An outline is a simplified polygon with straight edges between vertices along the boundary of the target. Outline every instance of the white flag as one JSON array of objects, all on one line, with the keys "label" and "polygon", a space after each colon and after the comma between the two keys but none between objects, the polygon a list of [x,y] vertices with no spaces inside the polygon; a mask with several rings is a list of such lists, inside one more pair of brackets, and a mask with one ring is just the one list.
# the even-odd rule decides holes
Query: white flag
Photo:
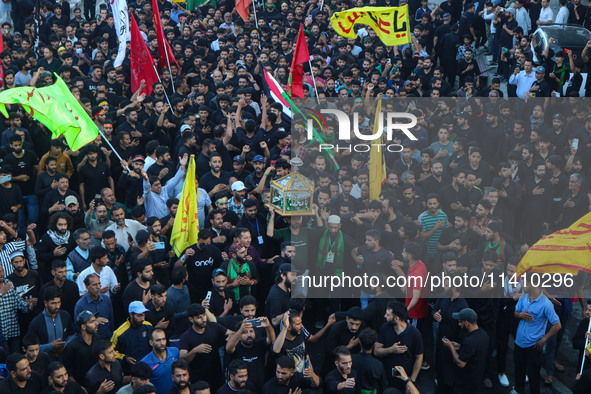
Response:
[{"label": "white flag", "polygon": [[128,9],[126,0],[110,0],[114,21],[115,29],[117,33],[119,44],[117,56],[114,62],[114,67],[120,66],[125,58],[125,52],[128,38],[130,37],[130,29]]}]

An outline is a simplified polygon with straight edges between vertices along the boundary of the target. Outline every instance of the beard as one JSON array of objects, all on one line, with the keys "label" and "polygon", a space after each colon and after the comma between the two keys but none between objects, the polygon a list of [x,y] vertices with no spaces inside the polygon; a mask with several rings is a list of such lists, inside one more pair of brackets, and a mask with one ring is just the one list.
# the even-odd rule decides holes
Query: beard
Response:
[{"label": "beard", "polygon": [[290,331],[291,335],[296,336],[299,334],[299,330],[298,330],[294,328],[293,327]]},{"label": "beard", "polygon": [[175,382],[174,385],[177,389],[182,390],[183,390],[188,386],[188,382],[182,381],[180,382]]}]

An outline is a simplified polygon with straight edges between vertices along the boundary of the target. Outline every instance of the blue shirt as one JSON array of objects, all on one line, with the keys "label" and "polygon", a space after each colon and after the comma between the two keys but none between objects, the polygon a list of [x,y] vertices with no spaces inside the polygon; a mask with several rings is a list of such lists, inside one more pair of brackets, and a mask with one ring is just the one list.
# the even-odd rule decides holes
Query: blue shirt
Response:
[{"label": "blue shirt", "polygon": [[155,386],[157,394],[163,394],[173,387],[171,366],[174,362],[179,360],[179,349],[175,347],[167,347],[167,353],[166,360],[163,362],[156,357],[153,351],[144,357],[141,361],[146,363],[152,369],[152,376],[149,381]]},{"label": "blue shirt", "polygon": [[526,312],[533,316],[533,321],[529,322],[524,320],[520,320],[517,331],[515,342],[520,348],[527,348],[536,344],[538,340],[542,338],[545,334],[548,320],[553,325],[559,322],[559,319],[550,300],[541,292],[538,297],[531,302],[528,294],[523,294],[520,298],[515,309],[518,312]]},{"label": "blue shirt", "polygon": [[[86,294],[75,304],[74,316],[78,316],[80,312],[87,310],[93,313],[98,313],[97,317],[107,318],[108,322],[104,324],[99,324],[98,335],[103,339],[110,340],[112,336],[114,328],[114,317],[112,304],[110,298],[101,293],[95,302]],[[78,333],[80,330],[80,326],[75,323],[75,329]]]}]

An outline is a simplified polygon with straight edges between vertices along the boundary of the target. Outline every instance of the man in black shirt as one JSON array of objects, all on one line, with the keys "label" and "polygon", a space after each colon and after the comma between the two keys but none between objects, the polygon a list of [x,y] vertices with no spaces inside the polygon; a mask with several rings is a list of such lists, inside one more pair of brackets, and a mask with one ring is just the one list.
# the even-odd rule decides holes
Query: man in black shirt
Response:
[{"label": "man in black shirt", "polygon": [[339,346],[334,351],[334,361],[336,368],[334,369],[326,376],[324,384],[324,392],[332,394],[341,393],[361,393],[360,387],[357,381],[357,372],[352,367],[353,364],[350,350],[345,346]]},{"label": "man in black shirt", "polygon": [[227,275],[225,271],[217,267],[212,274],[212,284],[211,297],[207,306],[210,311],[214,316],[219,317],[228,316],[233,309],[236,303],[234,294],[230,289],[226,289],[227,279]]},{"label": "man in black shirt", "polygon": [[101,193],[101,190],[108,187],[115,191],[114,182],[109,167],[106,162],[98,161],[98,149],[95,145],[90,145],[83,160],[84,164],[79,168],[80,184],[80,196],[83,198],[80,200],[85,211],[93,198]]},{"label": "man in black shirt", "polygon": [[44,172],[38,174],[36,180],[35,185],[34,192],[37,197],[39,202],[42,202],[46,194],[58,187],[57,186],[57,176],[62,174],[57,172],[57,159],[53,157],[46,157],[45,164],[46,168]]},{"label": "man in black shirt", "polygon": [[293,393],[297,390],[313,389],[319,387],[321,382],[319,377],[315,374],[311,368],[306,369],[304,374],[295,371],[295,362],[293,358],[288,356],[280,356],[277,360],[275,375],[272,379],[266,382],[263,388],[263,394],[288,394]]},{"label": "man in black shirt", "polygon": [[6,359],[6,366],[10,374],[0,385],[0,393],[13,393],[36,394],[40,393],[42,388],[42,381],[40,376],[37,372],[32,372],[28,361],[24,355],[19,353],[13,353]]},{"label": "man in black shirt", "polygon": [[274,327],[278,327],[283,317],[283,314],[290,308],[290,296],[292,285],[295,285],[297,280],[297,272],[291,264],[285,263],[280,266],[278,272],[277,283],[272,286],[268,293],[265,305],[265,314],[272,323]]},{"label": "man in black shirt", "polygon": [[[265,316],[252,321],[247,319],[243,320],[235,334],[229,337],[226,346],[226,351],[234,361],[237,359],[245,362],[248,370],[249,381],[255,383],[256,387],[261,387],[264,382],[264,369],[265,359],[269,345],[275,340],[275,332],[269,321]],[[257,338],[255,329],[252,324],[265,329],[266,333],[266,338],[261,336]]]},{"label": "man in black shirt", "polygon": [[533,84],[529,91],[532,97],[550,97],[551,89],[549,84],[545,78],[546,74],[545,73],[545,69],[543,66],[539,66],[534,69],[536,81]]},{"label": "man in black shirt", "polygon": [[[399,302],[394,301],[387,305],[386,316],[387,322],[380,328],[374,352],[377,357],[383,358],[384,367],[388,370],[396,366],[401,366],[407,371],[412,371],[410,376],[415,382],[420,371],[423,359],[423,344],[421,335],[417,328],[407,323],[408,314],[405,305]],[[405,383],[389,374],[387,374],[390,385],[404,391]]]},{"label": "man in black shirt", "polygon": [[373,349],[377,338],[377,334],[375,330],[368,328],[361,331],[358,337],[361,348],[361,352],[357,354],[352,354],[352,359],[354,368],[357,372],[358,378],[357,384],[361,390],[373,392],[377,391],[381,393],[385,390],[388,384],[383,364],[372,356]]},{"label": "man in black shirt", "polygon": [[[34,193],[34,189],[39,160],[36,155],[32,150],[23,150],[23,140],[20,135],[14,134],[9,139],[11,148],[13,152],[5,157],[3,163],[12,165],[12,179],[15,185],[19,187],[23,196],[23,201],[26,208],[29,223],[34,223],[38,221],[39,205]],[[24,229],[24,212],[20,210],[19,219],[19,223]]]},{"label": "man in black shirt", "polygon": [[153,177],[158,177],[163,185],[167,183],[175,174],[173,163],[172,164],[169,148],[165,146],[160,146],[156,148],[156,162],[151,165],[146,172],[148,176]]},{"label": "man in black shirt", "polygon": [[239,227],[248,229],[251,235],[251,245],[256,249],[259,254],[261,254],[264,246],[266,233],[266,220],[264,216],[258,213],[258,209],[257,202],[253,199],[250,198],[243,201],[244,213],[236,226]]},{"label": "man in black shirt", "polygon": [[86,372],[98,361],[97,347],[101,338],[97,335],[99,326],[99,322],[97,318],[97,314],[86,310],[80,313],[77,318],[77,324],[80,325],[80,333],[73,338],[67,345],[64,354],[63,361],[69,372],[72,379],[82,385],[86,387],[85,376]]},{"label": "man in black shirt", "polygon": [[191,323],[191,327],[181,335],[178,347],[180,350],[180,358],[190,363],[190,373],[192,381],[205,380],[211,383],[215,390],[223,385],[223,378],[219,353],[218,348],[224,344],[226,338],[231,332],[219,324],[212,322],[208,322],[204,307],[198,304],[191,304],[187,310],[187,315]]},{"label": "man in black shirt", "polygon": [[132,272],[135,274],[136,278],[127,285],[122,295],[124,311],[127,311],[130,303],[134,301],[141,301],[147,304],[150,297],[149,289],[154,276],[153,272],[153,268],[151,260],[140,258],[135,263],[132,268]]},{"label": "man in black shirt", "polygon": [[256,385],[247,379],[249,379],[249,375],[246,363],[241,360],[233,360],[228,366],[228,380],[225,385],[216,391],[216,394],[229,394],[244,390],[249,390],[255,393],[256,389]]},{"label": "man in black shirt", "polygon": [[442,340],[446,348],[451,352],[454,362],[458,368],[455,382],[453,392],[458,394],[480,392],[484,377],[486,363],[486,359],[488,354],[489,338],[487,334],[484,330],[480,329],[477,323],[478,317],[477,313],[468,307],[458,312],[452,314],[453,319],[458,320],[458,324],[468,333],[461,345],[444,337]]},{"label": "man in black shirt", "polygon": [[230,178],[230,173],[222,170],[223,161],[221,155],[218,153],[212,153],[209,159],[210,171],[204,174],[199,180],[201,187],[208,192],[210,198],[213,198],[217,192],[228,192],[229,188],[228,186]]},{"label": "man in black shirt", "polygon": [[123,380],[123,373],[121,364],[116,358],[116,353],[111,343],[107,341],[100,341],[97,347],[99,360],[86,374],[86,388],[88,392],[95,393],[99,391],[106,394],[114,394],[121,388]]},{"label": "man in black shirt", "polygon": [[72,316],[74,316],[75,305],[79,298],[79,289],[76,283],[67,279],[67,266],[65,261],[60,259],[56,259],[51,262],[51,270],[52,280],[45,283],[40,290],[39,297],[43,299],[45,291],[51,287],[56,287],[61,290],[62,300],[61,309],[67,311]]},{"label": "man in black shirt", "polygon": [[211,234],[209,230],[205,229],[199,231],[197,244],[188,247],[180,258],[175,264],[175,266],[186,266],[189,277],[188,283],[191,301],[195,303],[199,303],[205,298],[207,290],[211,287],[211,283],[210,279],[214,270],[222,265],[223,259],[220,250],[211,244]]},{"label": "man in black shirt", "polygon": [[57,361],[52,363],[48,366],[48,376],[49,386],[41,393],[61,392],[67,394],[84,394],[85,392],[79,383],[69,380],[68,373],[64,365],[61,362]]},{"label": "man in black shirt", "polygon": [[346,346],[352,353],[356,353],[360,351],[358,334],[366,327],[362,320],[362,312],[360,307],[353,307],[347,311],[345,320],[342,320],[335,323],[331,329],[327,339],[327,349],[329,353],[328,358],[336,348],[340,346]]}]

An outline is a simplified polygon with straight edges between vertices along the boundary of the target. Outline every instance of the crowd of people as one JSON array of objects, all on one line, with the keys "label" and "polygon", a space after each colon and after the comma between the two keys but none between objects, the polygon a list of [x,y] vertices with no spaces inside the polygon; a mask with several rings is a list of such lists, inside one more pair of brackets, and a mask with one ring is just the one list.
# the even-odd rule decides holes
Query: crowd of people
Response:
[{"label": "crowd of people", "polygon": [[[453,0],[431,5],[425,0],[408,2],[413,42],[399,47],[385,47],[372,29],[357,25],[357,40],[335,35],[329,22],[332,13],[355,7],[405,5],[404,0],[255,1],[256,13],[244,22],[235,11],[234,1],[216,0],[189,11],[186,3],[157,1],[164,31],[175,56],[170,68],[159,70],[161,81],[131,92],[129,49],[122,67],[112,66],[119,46],[110,7],[96,2],[1,2],[3,89],[49,86],[59,74],[102,131],[99,138],[76,152],[18,105],[8,105],[8,118],[0,117],[0,331],[1,393],[326,393],[430,392],[477,393],[490,388],[536,393],[565,369],[560,354],[587,359],[585,373],[569,379],[575,393],[590,392],[591,362],[585,341],[591,306],[586,297],[587,273],[578,273],[569,286],[546,289],[512,278],[520,258],[541,236],[569,226],[591,210],[591,103],[580,97],[590,43],[579,55],[535,46],[537,65],[530,44],[536,27],[554,22],[588,26],[591,11],[578,0],[562,1],[555,18],[548,0],[472,3]],[[305,120],[266,95],[262,67],[286,89],[299,26],[303,25],[312,62],[305,66],[304,89],[312,109],[335,108],[358,114],[361,132],[372,132],[377,98],[383,100],[384,111],[411,113],[419,122],[410,130],[416,139],[397,133],[392,138],[402,151],[385,153],[386,179],[377,198],[370,198],[370,162],[362,140],[356,149],[336,137],[338,125],[330,116],[318,139],[308,140]],[[425,278],[429,272],[490,278],[471,292],[452,284],[428,295],[423,284],[352,289],[342,293],[302,287],[302,274]],[[269,208],[271,182],[290,174],[295,157],[304,163],[297,171],[315,182],[311,216],[283,216]],[[198,242],[176,255],[170,240],[189,163],[194,156],[199,227]],[[151,1],[128,3],[157,65],[158,51]],[[568,322],[579,322],[570,346],[563,339]],[[493,56],[487,70],[480,67],[484,53]],[[584,316],[572,315],[575,302],[580,303]],[[321,142],[338,148],[323,152]]]}]

